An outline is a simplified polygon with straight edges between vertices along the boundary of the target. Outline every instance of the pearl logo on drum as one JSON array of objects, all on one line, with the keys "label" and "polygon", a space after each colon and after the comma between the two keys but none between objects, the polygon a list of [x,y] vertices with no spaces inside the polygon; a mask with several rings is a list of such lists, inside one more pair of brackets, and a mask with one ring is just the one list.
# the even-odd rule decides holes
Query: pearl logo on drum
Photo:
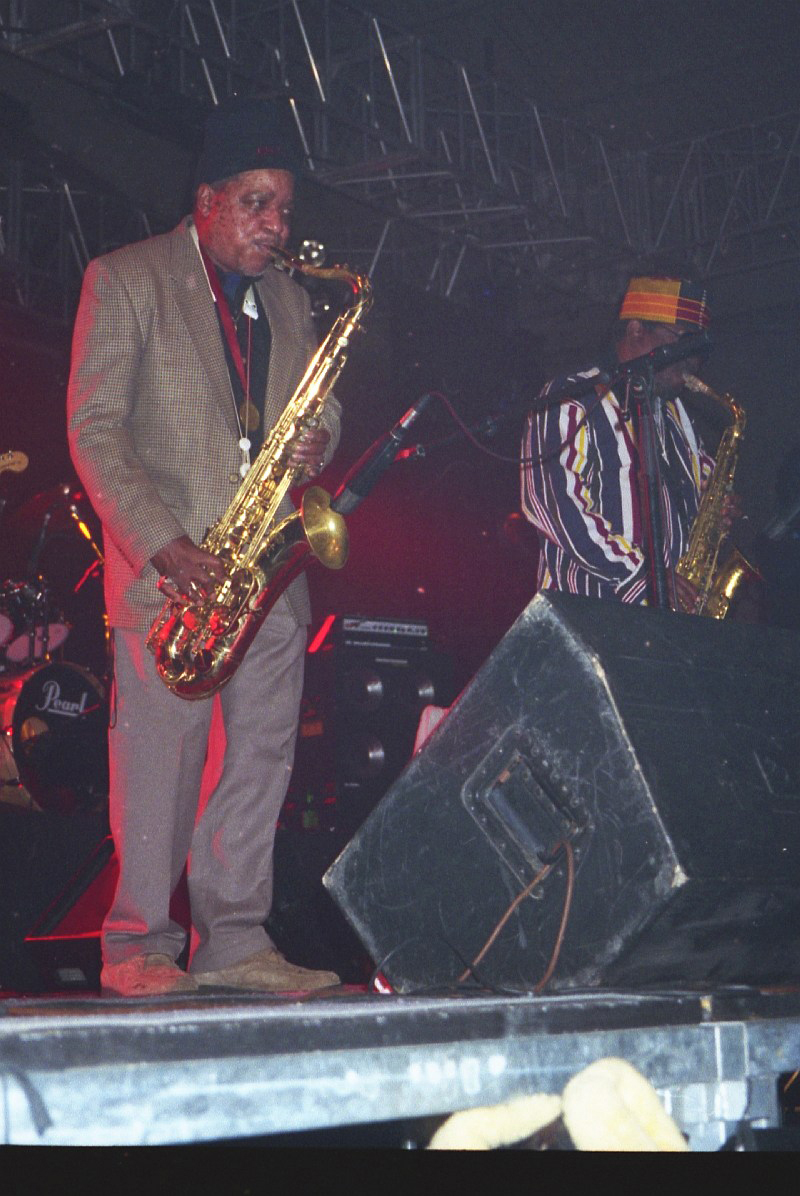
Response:
[{"label": "pearl logo on drum", "polygon": [[[0,725],[10,736],[11,760],[4,761],[9,774],[30,796],[32,803],[41,810],[64,814],[102,809],[108,793],[107,733],[107,713],[104,688],[93,675],[79,666],[66,662],[54,662],[15,676],[0,674]],[[2,747],[0,743],[0,781],[4,765]]]},{"label": "pearl logo on drum", "polygon": [[75,719],[85,713],[88,699],[88,691],[84,690],[81,695],[79,701],[71,701],[61,698],[61,691],[59,683],[53,679],[48,679],[42,688],[41,700],[35,705],[35,709],[41,711],[49,710],[56,714]]}]

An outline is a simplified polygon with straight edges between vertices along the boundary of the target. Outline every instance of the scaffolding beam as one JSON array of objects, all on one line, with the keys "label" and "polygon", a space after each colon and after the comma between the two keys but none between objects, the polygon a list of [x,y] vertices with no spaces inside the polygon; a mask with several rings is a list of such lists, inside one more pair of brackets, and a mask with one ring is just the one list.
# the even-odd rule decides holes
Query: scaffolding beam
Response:
[{"label": "scaffolding beam", "polygon": [[[312,178],[339,199],[338,250],[360,269],[376,264],[384,276],[439,289],[454,300],[469,295],[477,279],[516,288],[521,303],[554,285],[587,297],[605,294],[615,275],[648,260],[665,259],[704,278],[796,259],[800,242],[800,113],[791,112],[642,152],[614,149],[581,123],[547,115],[528,97],[508,92],[495,80],[475,73],[414,35],[345,0],[37,0],[0,0],[0,53],[30,62],[99,96],[137,128],[136,101],[120,102],[120,82],[138,81],[152,111],[174,112],[178,99],[192,104],[198,128],[204,113],[232,93],[288,96]],[[112,177],[97,179],[94,195],[81,188],[67,148],[56,180],[34,162],[0,156],[2,262],[26,301],[36,306],[46,275],[65,292],[58,302],[67,310],[75,298],[74,256],[90,256],[160,223],[142,202],[126,202],[125,186]]]}]

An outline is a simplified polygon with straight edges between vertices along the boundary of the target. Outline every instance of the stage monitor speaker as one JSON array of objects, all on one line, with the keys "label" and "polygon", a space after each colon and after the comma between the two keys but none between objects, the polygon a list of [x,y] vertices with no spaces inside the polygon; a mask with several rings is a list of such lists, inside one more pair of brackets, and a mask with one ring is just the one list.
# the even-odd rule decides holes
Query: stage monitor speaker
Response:
[{"label": "stage monitor speaker", "polygon": [[[566,925],[548,990],[781,984],[800,979],[800,806],[798,720],[800,689],[800,639],[793,633],[564,595],[537,595],[325,875],[324,882],[380,970],[399,993],[454,986],[465,973],[482,988],[536,992],[550,967],[565,912]],[[540,880],[514,910],[472,972],[468,972],[519,893],[539,876]],[[570,851],[575,881],[568,900]]]}]

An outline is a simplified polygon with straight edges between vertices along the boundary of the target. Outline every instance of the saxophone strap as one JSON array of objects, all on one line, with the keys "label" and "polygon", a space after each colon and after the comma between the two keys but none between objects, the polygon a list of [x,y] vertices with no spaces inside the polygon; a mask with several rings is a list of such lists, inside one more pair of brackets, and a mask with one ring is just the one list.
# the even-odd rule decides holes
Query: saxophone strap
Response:
[{"label": "saxophone strap", "polygon": [[240,474],[244,477],[251,464],[251,456],[259,451],[263,438],[264,408],[271,350],[271,332],[268,320],[259,306],[254,285],[250,281],[244,295],[242,311],[247,318],[243,336],[247,341],[242,344],[220,272],[201,245],[193,224],[191,232],[203,265],[210,293],[215,303],[229,372],[241,454]]},{"label": "saxophone strap", "polygon": [[242,387],[246,402],[251,403],[249,388],[249,381],[229,304],[224,292],[215,266],[198,241],[198,246],[205,269],[211,290],[215,300],[223,332]]}]

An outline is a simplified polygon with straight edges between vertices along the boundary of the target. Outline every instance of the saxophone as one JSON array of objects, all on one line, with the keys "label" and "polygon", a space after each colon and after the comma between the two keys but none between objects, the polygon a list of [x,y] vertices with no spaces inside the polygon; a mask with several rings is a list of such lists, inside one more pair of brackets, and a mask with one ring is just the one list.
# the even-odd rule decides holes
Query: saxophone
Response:
[{"label": "saxophone", "polygon": [[287,463],[291,448],[303,430],[317,420],[327,396],[345,365],[350,338],[359,330],[372,301],[370,280],[340,265],[321,269],[274,248],[275,265],[327,279],[347,280],[353,291],[353,300],[339,316],[311,360],[294,394],[267,437],[227,511],[208,531],[201,545],[222,563],[226,574],[200,602],[168,600],[150,629],[145,643],[155,658],[158,674],[172,692],[191,701],[212,696],[230,679],[281,592],[315,558],[328,568],[342,568],[348,556],[348,532],[342,516],[331,509],[331,498],[320,486],[306,489],[300,509],[279,520],[277,513],[282,500],[304,471]]},{"label": "saxophone", "polygon": [[687,375],[684,382],[693,391],[704,394],[728,408],[733,421],[726,429],[720,442],[712,478],[702,498],[690,535],[688,549],[676,566],[676,572],[695,586],[699,592],[694,613],[720,619],[725,618],[737,589],[744,580],[761,577],[759,573],[736,548],[720,563],[720,553],[727,535],[723,519],[725,498],[733,491],[733,478],[746,421],[745,411],[730,394],[720,395],[694,376]]}]

